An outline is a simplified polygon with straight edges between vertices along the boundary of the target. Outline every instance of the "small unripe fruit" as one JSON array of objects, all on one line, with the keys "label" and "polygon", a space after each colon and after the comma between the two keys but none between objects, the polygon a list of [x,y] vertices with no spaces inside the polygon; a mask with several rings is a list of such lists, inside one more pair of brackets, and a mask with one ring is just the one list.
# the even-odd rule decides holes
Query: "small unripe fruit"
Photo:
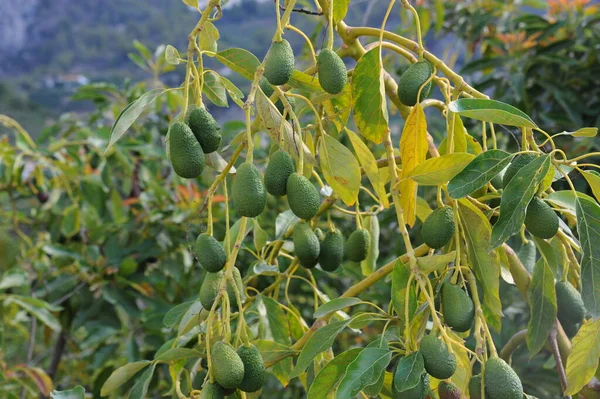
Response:
[{"label": "small unripe fruit", "polygon": [[439,249],[445,246],[453,237],[455,230],[455,225],[453,217],[453,212],[451,207],[445,206],[432,212],[426,219],[422,226],[421,235],[424,241],[430,248]]},{"label": "small unripe fruit", "polygon": [[219,341],[214,344],[214,345],[211,351],[211,359],[212,373],[217,383],[226,389],[236,389],[241,383],[244,376],[244,365],[241,359],[234,349],[230,344]]},{"label": "small unripe fruit", "polygon": [[442,313],[444,317],[444,322],[458,332],[464,332],[470,329],[474,318],[474,305],[472,300],[466,292],[458,286],[447,282],[443,283],[441,292],[442,296],[441,300],[442,306]]},{"label": "small unripe fruit", "polygon": [[354,262],[361,262],[366,259],[369,251],[370,243],[370,236],[369,232],[365,229],[358,229],[352,232],[347,241],[344,248],[344,252],[347,258],[348,259]]},{"label": "small unripe fruit", "polygon": [[266,191],[258,170],[253,164],[245,163],[237,169],[236,177],[234,179],[232,190],[232,195],[234,207],[238,215],[252,218],[261,214],[265,207],[266,203]]},{"label": "small unripe fruit", "polygon": [[265,367],[260,352],[253,344],[249,346],[243,346],[238,348],[237,352],[244,365],[244,377],[239,386],[239,390],[246,392],[255,392],[259,390],[263,387],[265,376]]},{"label": "small unripe fruit", "polygon": [[318,262],[323,270],[331,272],[335,271],[342,263],[344,256],[344,238],[340,231],[336,230],[334,231],[328,231],[323,241],[321,242],[320,251]]},{"label": "small unripe fruit", "polygon": [[201,234],[197,238],[194,248],[195,253],[201,266],[210,272],[215,273],[223,269],[226,262],[226,254],[221,244],[212,236],[205,234]]},{"label": "small unripe fruit", "polygon": [[486,398],[489,399],[522,399],[523,395],[523,389],[522,384],[518,376],[510,366],[503,360],[497,357],[491,357],[485,364],[484,378]]},{"label": "small unripe fruit", "polygon": [[347,71],[344,63],[340,57],[332,49],[324,49],[319,54],[317,61],[318,77],[321,87],[327,92],[334,95],[342,92],[347,82]]},{"label": "small unripe fruit", "polygon": [[267,192],[275,196],[283,196],[287,194],[287,180],[295,171],[295,165],[293,159],[286,151],[278,150],[271,155],[269,163],[265,171],[264,179]]},{"label": "small unripe fruit", "polygon": [[287,181],[287,195],[290,208],[297,217],[307,220],[312,219],[317,214],[320,204],[320,196],[318,191],[314,185],[305,177],[297,173],[292,173]]},{"label": "small unripe fruit", "polygon": [[298,258],[301,265],[306,268],[312,268],[316,266],[318,257],[320,252],[320,244],[317,237],[308,224],[304,222],[295,224],[292,238],[293,240],[295,253]]},{"label": "small unripe fruit", "polygon": [[265,58],[265,66],[264,75],[271,85],[283,85],[287,83],[291,77],[294,69],[295,61],[293,51],[288,41],[284,39],[280,42],[272,42],[271,46]]},{"label": "small unripe fruit", "polygon": [[187,125],[181,122],[173,122],[169,128],[167,145],[169,152],[169,157],[175,173],[181,177],[190,179],[198,176],[204,168],[205,164],[205,156],[201,146],[191,130]]},{"label": "small unripe fruit", "polygon": [[421,91],[419,99],[418,97],[419,89],[429,78],[433,71],[432,66],[426,61],[421,61],[411,65],[401,76],[398,82],[398,97],[402,103],[408,106],[414,106],[419,100],[422,101],[428,97],[433,83],[429,82]]},{"label": "small unripe fruit", "polygon": [[557,315],[559,320],[565,329],[567,329],[569,325],[574,325],[582,321],[585,316],[586,310],[580,293],[567,281],[556,282],[555,289],[556,287],[556,297],[558,310]]},{"label": "small unripe fruit", "polygon": [[221,142],[220,128],[213,116],[205,108],[199,107],[194,107],[189,110],[187,117],[187,123],[201,146],[205,154],[211,153],[217,150]]},{"label": "small unripe fruit", "polygon": [[441,340],[432,335],[428,335],[423,337],[420,343],[419,350],[423,357],[426,371],[432,376],[438,379],[446,379],[451,377],[456,370],[456,356],[448,350],[447,345]]},{"label": "small unripe fruit", "polygon": [[525,225],[528,231],[535,236],[544,239],[549,239],[555,236],[558,231],[559,225],[559,220],[557,215],[551,207],[544,201],[536,197],[533,197],[526,210]]}]

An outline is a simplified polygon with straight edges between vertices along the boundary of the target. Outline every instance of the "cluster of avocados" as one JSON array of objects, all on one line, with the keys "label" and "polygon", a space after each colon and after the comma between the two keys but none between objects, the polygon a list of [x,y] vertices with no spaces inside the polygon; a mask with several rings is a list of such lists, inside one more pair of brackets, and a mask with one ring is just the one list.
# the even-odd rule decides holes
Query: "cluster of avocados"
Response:
[{"label": "cluster of avocados", "polygon": [[175,172],[181,177],[190,179],[195,178],[203,171],[205,164],[205,154],[211,153],[217,150],[221,142],[220,128],[216,121],[205,107],[192,106],[188,111],[184,122],[180,121],[175,121],[169,125],[168,140],[167,144],[170,159]]},{"label": "cluster of avocados", "polygon": [[[273,93],[273,89],[267,83],[276,86],[287,84],[292,76],[294,69],[295,60],[292,47],[287,40],[283,39],[280,41],[273,41],[269,49],[265,58],[265,63],[264,74],[266,82],[260,82],[261,89],[268,97]],[[319,83],[325,92],[334,95],[341,93],[344,89],[347,83],[347,70],[343,61],[336,52],[330,49],[323,49],[317,57],[317,70]],[[279,100],[276,106],[283,115],[283,106]]]},{"label": "cluster of avocados", "polygon": [[201,399],[222,399],[229,395],[231,395],[238,389],[241,391],[249,393],[258,391],[263,387],[265,376],[265,366],[261,355],[258,349],[252,344],[241,346],[236,350],[231,344],[221,341],[217,341],[212,347],[211,353],[213,382],[207,381],[202,388],[200,396]]}]

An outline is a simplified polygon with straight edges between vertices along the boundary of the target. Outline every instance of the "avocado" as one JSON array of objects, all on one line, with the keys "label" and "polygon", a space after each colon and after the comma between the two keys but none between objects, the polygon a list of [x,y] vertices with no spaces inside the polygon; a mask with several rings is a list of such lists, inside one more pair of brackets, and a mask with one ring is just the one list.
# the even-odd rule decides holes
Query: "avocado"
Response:
[{"label": "avocado", "polygon": [[278,150],[271,155],[264,176],[264,181],[267,192],[274,196],[283,196],[287,194],[287,181],[291,174],[295,172],[295,165],[291,156],[286,152],[282,150]]},{"label": "avocado", "polygon": [[317,264],[317,260],[320,252],[320,246],[318,238],[312,230],[309,224],[305,222],[299,222],[294,226],[293,235],[293,240],[295,253],[298,258],[301,265],[307,268],[312,268]]},{"label": "avocado", "polygon": [[424,399],[426,395],[429,390],[429,378],[427,374],[423,373],[419,382],[416,386],[407,390],[400,392],[396,390],[393,381],[392,384],[392,399]]},{"label": "avocado", "polygon": [[344,63],[337,53],[330,49],[324,49],[319,54],[317,58],[317,66],[319,83],[325,92],[332,94],[338,94],[342,92],[347,82],[347,71]]},{"label": "avocado", "polygon": [[287,195],[290,208],[297,217],[308,220],[313,218],[318,212],[320,205],[320,194],[314,185],[305,177],[297,173],[292,173],[287,181]]},{"label": "avocado", "polygon": [[294,70],[295,61],[293,51],[288,41],[284,39],[280,42],[274,41],[268,51],[265,60],[264,75],[270,84],[278,86],[286,84],[291,77]]},{"label": "avocado", "polygon": [[318,239],[321,244],[324,240],[326,236],[325,235],[321,229],[317,227],[318,228],[315,228],[314,232]]},{"label": "avocado", "polygon": [[485,393],[487,399],[523,399],[523,389],[522,384],[518,376],[510,366],[503,360],[497,357],[493,357],[488,359],[485,365],[484,379],[485,385]]},{"label": "avocado", "polygon": [[237,169],[236,176],[233,183],[232,191],[232,195],[234,207],[238,215],[252,218],[261,214],[265,208],[266,202],[266,191],[258,170],[253,164],[245,163]]},{"label": "avocado", "polygon": [[200,301],[204,309],[209,310],[211,309],[213,305],[218,293],[219,287],[223,278],[223,270],[215,273],[207,272],[201,285],[199,296]]},{"label": "avocado", "polygon": [[[409,106],[414,106],[418,100],[417,96],[420,88],[431,75],[433,71],[433,69],[430,63],[426,61],[420,61],[409,66],[405,72],[401,76],[398,83],[398,97],[403,104]],[[421,91],[420,98],[420,102],[429,96],[433,82],[429,82]]]},{"label": "avocado", "polygon": [[451,377],[456,370],[456,356],[448,350],[447,345],[441,340],[432,335],[428,335],[423,337],[420,343],[419,350],[423,357],[426,371],[430,375],[438,379],[446,379]]},{"label": "avocado", "polygon": [[[271,85],[265,78],[261,78],[259,85],[261,89],[266,96],[270,98],[274,91],[273,87]],[[278,110],[281,115],[283,115],[285,107],[280,98],[274,104]],[[287,97],[288,102],[295,112],[296,106],[296,101],[295,97]],[[286,120],[290,118],[289,112],[286,116]]]},{"label": "avocado", "polygon": [[240,357],[229,343],[225,343],[221,341],[217,341],[213,346],[211,352],[211,358],[212,374],[219,385],[226,389],[234,389],[239,387],[244,377],[244,365]]},{"label": "avocado", "polygon": [[455,225],[453,217],[453,212],[452,208],[448,206],[443,207],[435,210],[428,216],[423,224],[421,231],[421,235],[424,241],[430,248],[439,249],[445,246],[453,237],[455,230]]},{"label": "avocado", "polygon": [[263,360],[259,351],[254,345],[250,344],[249,346],[243,346],[238,348],[237,352],[244,365],[244,376],[242,381],[239,386],[239,390],[246,392],[255,392],[261,389],[264,383],[265,375],[265,368]]},{"label": "avocado", "polygon": [[[233,265],[232,273],[234,282],[237,289],[240,295],[240,298],[244,303],[245,299],[245,290],[239,269]],[[226,290],[229,298],[230,302],[232,308],[237,309],[238,307],[237,298],[234,290],[230,282],[228,282]]]},{"label": "avocado", "polygon": [[566,281],[561,281],[556,283],[557,317],[566,330],[567,325],[574,325],[582,321],[585,316],[586,310],[581,295],[573,285]]},{"label": "avocado", "polygon": [[327,232],[324,239],[321,243],[319,256],[318,258],[318,262],[323,270],[330,272],[335,271],[342,263],[344,256],[344,238],[342,234],[339,230]]},{"label": "avocado", "polygon": [[459,332],[464,332],[470,329],[474,318],[474,305],[472,300],[466,292],[458,286],[454,285],[449,282],[444,282],[441,291],[442,296],[441,300],[442,304],[442,313],[445,323],[456,331]]},{"label": "avocado", "polygon": [[524,222],[527,229],[534,236],[545,239],[549,239],[555,236],[558,231],[559,225],[559,220],[557,215],[551,207],[544,201],[534,196],[527,208]]},{"label": "avocado", "polygon": [[187,117],[187,123],[196,138],[200,144],[205,154],[211,153],[217,150],[221,142],[220,128],[216,121],[210,113],[209,111],[202,107],[197,107],[193,106],[188,112]]},{"label": "avocado", "polygon": [[191,130],[187,125],[181,122],[173,122],[169,127],[168,136],[169,138],[167,143],[168,147],[170,160],[176,174],[183,178],[191,179],[197,177],[203,170],[205,166],[205,156],[201,146]]},{"label": "avocado", "polygon": [[370,243],[370,236],[369,232],[365,229],[358,229],[352,232],[347,241],[344,248],[344,252],[349,260],[356,262],[361,262],[366,259],[369,251]]},{"label": "avocado", "polygon": [[207,381],[202,388],[199,399],[224,399],[225,397],[224,390],[219,384],[215,383],[211,383]]},{"label": "avocado", "polygon": [[469,390],[470,398],[473,399],[482,399],[481,393],[481,389],[482,379],[480,374],[479,374],[472,377],[471,378],[469,382]]},{"label": "avocado", "polygon": [[438,393],[440,399],[462,399],[462,393],[459,387],[455,383],[445,381],[441,381],[438,386]]},{"label": "avocado", "polygon": [[222,245],[212,236],[206,234],[202,234],[198,236],[194,246],[194,252],[201,266],[209,272],[215,273],[223,269],[225,265],[227,257]]},{"label": "avocado", "polygon": [[506,188],[508,184],[519,170],[523,167],[528,164],[536,158],[535,154],[528,153],[520,154],[516,155],[509,165],[504,173],[503,180],[502,179],[503,184],[503,188]]}]

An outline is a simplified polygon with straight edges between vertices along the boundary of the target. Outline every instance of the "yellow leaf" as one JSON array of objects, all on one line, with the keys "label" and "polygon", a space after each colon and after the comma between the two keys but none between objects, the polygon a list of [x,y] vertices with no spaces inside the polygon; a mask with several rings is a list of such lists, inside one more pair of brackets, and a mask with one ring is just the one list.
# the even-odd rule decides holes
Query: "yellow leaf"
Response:
[{"label": "yellow leaf", "polygon": [[411,228],[416,220],[416,202],[418,185],[414,180],[406,179],[414,168],[424,162],[428,148],[426,133],[427,127],[425,115],[421,104],[416,104],[406,120],[403,130],[400,142],[400,151],[402,162],[402,174],[399,186],[400,194],[400,204],[405,215],[406,222]]},{"label": "yellow leaf", "polygon": [[361,178],[360,167],[356,159],[350,150],[334,138],[324,133],[319,143],[321,169],[328,184],[346,205],[350,206],[355,203],[359,192]]},{"label": "yellow leaf", "polygon": [[385,209],[389,207],[389,201],[387,197],[387,193],[384,186],[384,181],[381,179],[379,170],[377,167],[376,159],[368,147],[360,138],[357,134],[347,128],[346,131],[351,142],[359,162],[363,168],[376,193]]},{"label": "yellow leaf", "polygon": [[573,337],[571,352],[568,357],[566,369],[567,383],[566,395],[573,395],[580,391],[593,377],[598,366],[600,354],[600,319],[593,321],[587,321],[582,325],[574,338]]},{"label": "yellow leaf", "polygon": [[464,153],[452,153],[438,157],[428,159],[416,167],[409,173],[408,177],[421,185],[434,186],[446,183],[454,177],[461,171],[476,157],[472,154]]},{"label": "yellow leaf", "polygon": [[416,210],[417,218],[422,222],[424,222],[427,217],[433,212],[430,207],[426,200],[425,200],[421,197],[417,197],[416,206]]},{"label": "yellow leaf", "polygon": [[599,202],[600,200],[600,176],[594,173],[586,171],[582,171],[583,177],[584,177],[590,186],[594,195]]}]

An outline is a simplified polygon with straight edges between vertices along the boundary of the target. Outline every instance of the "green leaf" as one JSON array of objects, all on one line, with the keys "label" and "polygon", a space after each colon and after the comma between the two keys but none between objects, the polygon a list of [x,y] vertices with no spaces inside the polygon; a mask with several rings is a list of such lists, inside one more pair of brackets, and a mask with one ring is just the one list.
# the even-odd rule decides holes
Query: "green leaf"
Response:
[{"label": "green leaf", "polygon": [[555,251],[551,244],[545,240],[534,236],[532,238],[534,242],[536,247],[539,251],[539,252],[554,274],[554,277],[558,277],[557,275],[559,264]]},{"label": "green leaf", "polygon": [[488,150],[475,158],[459,173],[449,182],[448,187],[449,195],[456,199],[465,197],[482,188],[505,168],[511,162],[512,155],[506,152],[498,150]]},{"label": "green leaf", "polygon": [[117,118],[112,128],[108,145],[105,152],[117,142],[126,132],[135,121],[144,111],[144,110],[166,91],[165,89],[154,89],[147,92],[125,107]]},{"label": "green leaf", "polygon": [[453,178],[467,166],[476,156],[466,153],[458,153],[458,152],[427,159],[426,161],[418,165],[408,174],[407,178],[410,178],[421,185],[430,186],[434,186],[444,184]]},{"label": "green leaf", "polygon": [[571,351],[567,359],[566,373],[567,381],[567,388],[564,395],[575,395],[592,379],[598,367],[600,355],[600,318],[594,321],[590,320],[583,323],[576,335],[572,341]]},{"label": "green leaf", "polygon": [[551,162],[549,155],[545,155],[538,158],[521,168],[515,175],[503,192],[500,207],[500,215],[492,230],[491,249],[496,248],[501,245],[509,238],[513,235],[519,232],[524,222],[527,207],[550,166]]},{"label": "green leaf", "polygon": [[268,363],[268,362],[277,361],[283,358],[291,356],[297,353],[297,351],[293,350],[287,345],[282,344],[271,340],[256,340],[252,342],[259,350],[263,359],[263,362]]},{"label": "green leaf", "polygon": [[221,75],[220,78],[221,82],[234,102],[243,109],[244,103],[242,100],[244,97],[244,93],[228,79]]},{"label": "green leaf", "polygon": [[[261,295],[257,297],[257,307],[259,314],[259,327],[264,338],[269,338],[277,342],[288,346],[291,345],[290,329],[288,319],[280,306],[273,298]],[[277,379],[285,386],[289,380],[291,371],[293,367],[292,358],[287,358],[273,366],[273,372]]]},{"label": "green leaf", "polygon": [[369,148],[360,138],[356,133],[346,128],[347,134],[351,142],[359,162],[372,185],[377,195],[385,208],[389,207],[389,202],[384,184],[384,180],[379,171],[375,157]]},{"label": "green leaf", "polygon": [[163,318],[163,324],[167,327],[171,328],[180,321],[183,316],[190,308],[196,301],[191,301],[182,303],[172,308],[167,312]]},{"label": "green leaf", "polygon": [[143,57],[147,60],[151,60],[152,58],[152,54],[146,45],[145,45],[137,40],[133,40],[133,45]]},{"label": "green leaf", "polygon": [[[238,236],[241,224],[241,219],[238,219],[230,229],[228,234],[225,236],[224,243],[230,242],[229,243],[229,248],[233,248],[234,245]],[[247,225],[246,223],[246,228],[244,233],[244,237],[252,230],[253,226],[253,225],[248,223]]]},{"label": "green leaf", "polygon": [[202,356],[202,353],[198,351],[193,349],[183,348],[172,348],[165,351],[158,356],[155,360],[160,363],[169,363],[191,358],[197,358]]},{"label": "green leaf", "polygon": [[192,7],[196,9],[198,9],[198,0],[182,0],[182,2],[190,7]]},{"label": "green leaf", "polygon": [[392,357],[392,352],[386,348],[373,348],[367,347],[359,353],[357,357],[348,365],[346,372],[339,385],[337,391],[336,398],[340,399],[351,398],[355,396],[364,388],[377,382],[381,374],[390,362]]},{"label": "green leaf", "polygon": [[206,71],[204,74],[204,81],[203,92],[210,101],[217,106],[222,107],[228,107],[227,92],[225,88],[220,79],[219,75],[213,71]]},{"label": "green leaf", "polygon": [[600,242],[600,206],[594,201],[579,197],[576,202],[577,226],[582,251],[581,266],[582,295],[585,306],[588,312],[595,318],[600,317],[600,245],[597,244]]},{"label": "green leaf", "polygon": [[317,375],[310,388],[307,395],[307,399],[326,399],[328,395],[345,375],[347,367],[359,354],[364,348],[354,348],[346,351],[337,356],[324,366]]},{"label": "green leaf", "polygon": [[[391,297],[394,308],[400,320],[408,323],[416,311],[417,305],[417,300],[415,288],[413,284],[409,287],[407,286],[411,272],[407,266],[403,264],[399,258],[394,265],[392,273]],[[405,312],[407,289],[411,289],[408,294],[409,300],[408,310],[409,316],[409,320],[405,320]]]},{"label": "green leaf", "polygon": [[104,383],[101,390],[101,396],[106,396],[118,388],[133,377],[137,373],[142,369],[152,363],[146,360],[136,362],[127,364],[115,370]]},{"label": "green leaf", "polygon": [[347,13],[350,0],[333,0],[333,17],[334,25],[336,25],[342,20],[343,20]]},{"label": "green leaf", "polygon": [[230,48],[214,54],[219,61],[248,80],[253,80],[256,70],[260,64],[260,62],[257,57],[245,49],[239,48]]},{"label": "green leaf", "polygon": [[298,222],[299,218],[293,214],[292,210],[287,210],[277,215],[275,222],[275,228],[276,232],[275,235],[276,240],[281,239],[284,235],[292,226]]},{"label": "green leaf", "polygon": [[53,390],[50,395],[50,399],[85,399],[85,389],[81,386],[77,386],[70,390],[63,391],[59,391]]},{"label": "green leaf", "polygon": [[578,197],[586,199],[592,202],[595,202],[594,198],[578,191],[576,195],[572,190],[563,190],[551,193],[544,198],[546,201],[550,202],[556,206],[560,207],[566,210],[570,213],[575,216],[576,214],[576,201]]},{"label": "green leaf", "polygon": [[575,137],[582,137],[591,138],[596,136],[598,132],[598,128],[594,127],[584,127],[586,128],[581,128],[573,132],[569,132],[565,131],[555,134],[554,136],[567,135]]},{"label": "green leaf", "polygon": [[599,176],[595,173],[588,171],[582,171],[581,173],[586,180],[590,187],[595,197],[599,202],[600,200],[600,176]]},{"label": "green leaf", "polygon": [[482,121],[512,126],[531,128],[536,128],[537,126],[530,117],[518,109],[508,104],[499,101],[484,99],[479,99],[463,98],[451,102],[448,107],[451,111],[463,116]]},{"label": "green leaf", "polygon": [[61,233],[65,236],[69,238],[74,236],[78,234],[81,227],[81,215],[79,207],[77,204],[73,204],[64,210],[62,218],[60,227]]},{"label": "green leaf", "polygon": [[165,57],[165,61],[169,64],[173,65],[177,65],[180,64],[180,57],[179,53],[177,49],[171,45],[167,45],[165,51],[164,55]]},{"label": "green leaf", "polygon": [[381,143],[388,130],[388,115],[386,101],[384,82],[379,54],[379,47],[374,47],[360,58],[355,67],[352,80],[352,102],[356,126],[363,137],[377,144]]},{"label": "green leaf", "polygon": [[322,317],[332,312],[344,309],[344,308],[358,304],[362,302],[359,298],[351,297],[345,297],[343,298],[337,298],[325,303],[318,308],[314,313],[313,317],[318,318]]},{"label": "green leaf", "polygon": [[220,36],[219,32],[212,22],[206,21],[201,31],[200,32],[198,41],[200,50],[207,51],[216,52],[218,48],[217,43]]},{"label": "green leaf", "polygon": [[47,306],[51,306],[45,302],[35,298],[21,297],[14,295],[10,295],[5,301],[5,305],[16,304],[25,310],[43,323],[49,328],[54,331],[61,331],[61,325],[57,318],[49,311],[53,309]]},{"label": "green leaf", "polygon": [[324,93],[324,92],[315,76],[306,74],[306,73],[296,70],[294,70],[291,77],[287,84],[290,87],[309,91],[314,92],[319,92]]},{"label": "green leaf", "polygon": [[544,259],[540,259],[535,265],[532,280],[528,290],[528,297],[530,309],[530,319],[528,323],[527,336],[527,344],[531,357],[538,353],[544,345],[556,320],[557,311],[556,296],[554,281],[554,276],[550,268]]},{"label": "green leaf", "polygon": [[148,368],[144,372],[136,382],[129,393],[128,399],[145,399],[151,379],[152,379],[156,365],[157,364],[153,364]]},{"label": "green leaf", "polygon": [[316,356],[320,353],[330,348],[337,335],[346,328],[350,321],[351,320],[343,320],[339,321],[335,321],[317,330],[307,341],[302,351],[299,356],[295,367],[290,374],[290,379],[301,375],[308,367]]},{"label": "green leaf", "polygon": [[498,254],[494,251],[489,251],[492,230],[489,221],[481,211],[467,200],[461,198],[458,209],[466,241],[467,259],[469,265],[475,272],[475,276],[483,291],[484,300],[482,305],[485,318],[492,327],[498,331],[500,330],[502,311],[502,305],[499,298],[499,294],[500,264]]},{"label": "green leaf", "polygon": [[428,274],[432,272],[441,270],[447,266],[450,262],[454,262],[456,258],[456,251],[452,251],[445,254],[422,257],[417,258],[417,263],[419,267],[424,274]]},{"label": "green leaf", "polygon": [[328,184],[347,206],[351,206],[356,202],[360,187],[361,178],[360,167],[356,159],[350,150],[337,140],[324,132],[319,144],[321,169]]},{"label": "green leaf", "polygon": [[414,387],[418,384],[424,371],[424,362],[423,357],[420,352],[417,351],[407,356],[400,358],[394,376],[394,380],[393,384],[396,391],[401,392],[405,391]]},{"label": "green leaf", "polygon": [[367,276],[374,272],[377,268],[377,260],[379,256],[379,251],[380,229],[378,215],[366,215],[363,220],[363,228],[369,231],[370,243],[366,259],[360,263],[363,276]]}]

